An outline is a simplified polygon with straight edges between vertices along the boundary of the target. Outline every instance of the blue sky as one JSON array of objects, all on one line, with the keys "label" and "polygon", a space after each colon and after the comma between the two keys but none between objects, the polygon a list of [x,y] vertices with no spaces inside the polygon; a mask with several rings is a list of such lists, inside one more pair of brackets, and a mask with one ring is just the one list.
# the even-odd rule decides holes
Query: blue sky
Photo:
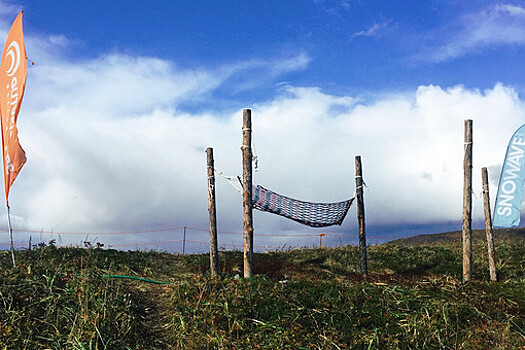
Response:
[{"label": "blue sky", "polygon": [[[0,37],[4,38],[18,11],[23,9],[27,52],[34,65],[30,67],[27,88],[19,120],[20,140],[29,157],[10,195],[15,227],[22,229],[77,232],[129,230],[180,226],[207,227],[205,160],[204,148],[214,147],[217,168],[228,175],[240,175],[240,126],[243,107],[253,109],[254,139],[260,167],[253,181],[280,193],[304,200],[326,202],[345,200],[354,193],[353,162],[355,154],[363,157],[369,233],[384,240],[393,236],[461,229],[463,119],[474,118],[474,188],[479,187],[479,167],[488,166],[494,195],[508,138],[525,120],[525,70],[525,1],[347,1],[341,0],[263,1],[0,1]],[[255,212],[255,232],[283,234],[276,238],[259,238],[266,245],[314,245],[320,232],[269,214]],[[242,227],[239,195],[224,181],[217,184],[219,230],[240,232]],[[353,208],[343,226],[326,229],[325,233],[355,235],[357,227]],[[481,227],[483,213],[479,196],[475,197],[474,222]],[[293,243],[285,235],[307,232],[313,238]],[[356,240],[334,237],[328,244],[352,243]],[[172,236],[159,234],[146,239],[160,242]],[[125,243],[142,242],[145,237],[126,237]],[[194,233],[195,239],[206,241],[206,232]],[[71,243],[85,238],[72,236]]]},{"label": "blue sky", "polygon": [[[362,95],[403,90],[431,84],[445,86],[460,84],[481,89],[490,88],[498,81],[521,88],[525,71],[520,61],[524,51],[522,2],[470,1],[466,2],[448,1],[311,1],[234,1],[224,2],[202,1],[54,1],[50,2],[30,1],[21,3],[26,12],[26,32],[61,35],[72,42],[66,56],[72,60],[82,60],[114,52],[124,52],[131,55],[157,57],[172,61],[182,68],[222,67],[241,62],[295,59],[302,57],[295,70],[267,79],[269,66],[257,65],[240,72],[224,83],[224,88],[214,92],[215,97],[247,103],[274,96],[277,83],[319,87],[330,93]],[[251,80],[257,88],[239,91],[236,85]],[[451,50],[447,58],[438,55]]]}]

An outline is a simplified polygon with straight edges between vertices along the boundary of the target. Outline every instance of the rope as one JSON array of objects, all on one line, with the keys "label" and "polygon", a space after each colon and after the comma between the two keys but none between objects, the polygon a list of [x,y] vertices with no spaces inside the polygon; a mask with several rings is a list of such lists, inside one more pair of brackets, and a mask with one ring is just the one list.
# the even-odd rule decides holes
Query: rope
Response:
[{"label": "rope", "polygon": [[[134,246],[139,246],[158,245],[172,243],[182,242],[182,240],[173,240],[175,241],[155,242],[150,242],[127,244],[106,245],[109,248],[113,247]],[[293,239],[308,237],[317,237],[319,234],[291,234],[287,235],[281,234],[263,234],[255,233],[255,236],[278,237],[287,237]],[[325,237],[338,238],[348,238],[355,239],[359,236],[355,234],[324,234]],[[379,236],[371,236],[367,235],[367,239],[379,239],[388,240],[389,238],[398,238],[398,236],[394,234],[386,234]],[[283,246],[254,245],[255,248],[268,249],[283,249]],[[242,247],[242,241],[238,244],[230,244],[224,243],[218,245],[222,247]],[[208,245],[210,242],[205,242],[190,240],[186,240],[187,243],[190,243],[202,245]],[[242,236],[242,233],[222,231],[217,232],[221,234],[234,234]],[[14,242],[17,247],[23,248],[26,242]],[[300,248],[305,246],[297,245],[290,245],[288,241],[286,244],[291,248]],[[84,246],[76,245],[68,245],[69,248],[85,248]],[[189,227],[186,227],[191,230],[202,231],[208,231],[208,230]],[[0,242],[0,246],[8,246],[11,242]],[[43,242],[38,243],[34,243],[33,246],[37,246]]]},{"label": "rope", "polygon": [[252,161],[254,169],[254,172],[258,172],[259,166],[258,167],[258,162],[257,151],[256,153],[254,138],[253,133],[251,128],[242,128],[242,132],[247,131],[252,133],[251,140],[251,147],[247,145],[242,145],[241,148],[251,148],[252,150]]},{"label": "rope", "polygon": [[487,184],[483,184],[482,189],[480,196],[482,196],[486,193],[489,193],[489,185]]},{"label": "rope", "polygon": [[182,240],[173,240],[169,241],[158,242],[142,243],[134,243],[122,244],[108,245],[108,247],[117,247],[134,246],[153,245],[165,244],[176,243],[182,242]]},{"label": "rope", "polygon": [[214,172],[220,177],[224,179],[230,183],[238,192],[242,194],[242,182],[239,176],[235,177],[236,176],[232,176],[224,175],[224,173],[216,169],[214,169]]},{"label": "rope", "polygon": [[98,232],[94,231],[90,232],[58,232],[54,231],[34,230],[26,230],[20,229],[14,230],[15,232],[38,233],[47,234],[70,235],[94,235],[92,234],[101,235],[114,235],[133,234],[152,233],[172,231],[179,230],[183,228],[183,226],[178,226],[180,227],[175,227],[159,229],[145,230],[130,231],[112,232]]},{"label": "rope", "polygon": [[258,158],[257,153],[255,147],[255,139],[253,131],[252,134],[251,142],[252,148],[252,160],[254,171],[254,172],[258,172],[259,168]]},{"label": "rope", "polygon": [[[288,237],[292,238],[297,237],[305,237],[316,236],[319,234],[264,234],[256,232],[255,235],[257,236],[274,237]],[[177,240],[171,240],[158,242],[142,243],[129,243],[123,244],[107,245],[107,247],[120,246],[126,246],[154,244],[158,244],[177,243],[183,240],[179,239]],[[188,230],[204,232],[208,232],[210,230],[207,228],[201,228],[190,226],[186,226],[187,231]],[[326,234],[326,236],[341,237],[353,237],[358,235],[350,234]],[[217,231],[218,235],[219,234],[242,235],[242,232],[227,231]],[[16,244],[21,246],[28,243],[24,241],[17,241]],[[39,232],[41,231],[36,231],[14,230],[14,232]],[[167,231],[170,229],[155,230],[151,232],[160,232]],[[66,232],[61,233],[64,234],[80,234],[82,233]],[[9,244],[9,242],[0,242],[0,245],[4,245]],[[8,233],[7,230],[0,230],[0,232]],[[151,231],[135,231],[138,232],[149,232]],[[378,238],[389,236],[390,235],[385,235]],[[185,226],[181,226],[182,229]],[[35,245],[39,243],[34,243]]]},{"label": "rope", "polygon": [[[113,247],[141,245],[153,244],[165,244],[183,242],[179,239],[177,240],[171,240],[158,242],[142,243],[129,243],[121,244],[107,245],[107,247]],[[264,234],[255,232],[255,236],[276,237],[306,237],[315,236],[318,234]],[[207,228],[201,228],[189,226],[186,226],[186,229],[196,231],[207,232],[210,230]],[[218,234],[240,235],[244,234],[242,232],[224,231],[217,231]],[[356,236],[349,234],[340,234],[332,236],[336,237],[351,237]],[[18,241],[13,243],[17,245],[23,245],[28,243],[25,241]],[[60,234],[69,235],[69,234],[73,235],[80,234],[82,233],[64,232]],[[41,231],[36,231],[14,230],[14,232],[39,232]],[[9,242],[0,242],[0,245],[4,245],[9,244]],[[157,230],[153,232],[162,232],[167,230]],[[6,230],[0,230],[0,232],[8,233]],[[37,242],[32,245],[38,244]]]},{"label": "rope", "polygon": [[[317,236],[317,234],[262,234],[255,232],[254,236],[277,237],[292,237],[290,238],[299,237],[310,237]],[[335,237],[359,237],[355,234],[325,234],[326,236]],[[238,235],[242,236],[244,234],[241,232],[221,231],[217,231],[218,234],[227,234]],[[204,229],[193,227],[187,227],[187,229],[197,231],[208,232],[210,229]],[[377,238],[383,238],[381,237],[374,237]],[[385,235],[385,237],[387,236],[389,235]]]},{"label": "rope", "polygon": [[[368,186],[364,180],[362,176],[363,175],[357,175],[356,174],[355,179],[360,178],[361,178],[362,185],[361,185],[357,187],[356,188],[356,192],[357,190],[357,189],[365,187],[368,188]],[[355,197],[355,193],[354,191],[354,195]]]}]

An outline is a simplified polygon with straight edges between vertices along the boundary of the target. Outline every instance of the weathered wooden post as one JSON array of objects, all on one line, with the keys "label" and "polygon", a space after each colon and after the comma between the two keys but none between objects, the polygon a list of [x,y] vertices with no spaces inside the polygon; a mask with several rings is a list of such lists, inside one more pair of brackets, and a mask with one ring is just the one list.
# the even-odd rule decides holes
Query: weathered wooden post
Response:
[{"label": "weathered wooden post", "polygon": [[361,158],[360,156],[355,156],[355,173],[356,189],[357,209],[357,213],[359,229],[360,262],[360,266],[361,272],[365,277],[368,275],[367,264],[367,251],[366,242],[365,219],[364,198],[362,173]]},{"label": "weathered wooden post", "polygon": [[183,239],[182,254],[185,255],[185,250],[186,234],[186,226],[184,226],[183,229]]},{"label": "weathered wooden post", "polygon": [[252,194],[252,160],[251,137],[251,109],[243,109],[243,142],[242,147],[243,169],[243,227],[244,267],[244,277],[249,278],[253,276],[253,217]]},{"label": "weathered wooden post", "polygon": [[214,167],[213,148],[206,148],[207,160],[208,189],[208,199],[209,221],[210,247],[210,271],[212,277],[218,277],[218,245],[217,238],[216,215],[215,185]]},{"label": "weathered wooden post", "polygon": [[462,238],[463,250],[463,281],[470,281],[472,274],[471,270],[472,254],[472,162],[473,132],[473,124],[472,120],[464,120],[464,175],[463,198]]},{"label": "weathered wooden post", "polygon": [[488,249],[488,257],[489,265],[490,277],[492,281],[497,281],[497,277],[496,262],[494,246],[492,220],[490,206],[489,184],[488,181],[488,172],[485,166],[482,170],[482,181],[483,191],[484,205],[484,209],[486,228],[486,234]]}]

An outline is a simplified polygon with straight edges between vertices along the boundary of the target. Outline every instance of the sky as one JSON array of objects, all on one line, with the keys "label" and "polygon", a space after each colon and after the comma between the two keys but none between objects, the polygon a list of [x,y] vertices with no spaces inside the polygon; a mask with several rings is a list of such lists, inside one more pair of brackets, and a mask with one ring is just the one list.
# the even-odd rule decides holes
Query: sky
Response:
[{"label": "sky", "polygon": [[[187,241],[208,242],[206,147],[214,147],[216,170],[232,176],[241,175],[242,108],[252,108],[254,150],[260,165],[253,182],[290,197],[313,202],[334,202],[349,199],[355,191],[354,156],[362,156],[367,230],[371,243],[403,236],[461,229],[463,172],[463,130],[465,118],[474,120],[474,228],[484,228],[479,169],[488,166],[491,185],[491,197],[495,197],[501,165],[510,135],[525,122],[525,1],[371,1],[353,0],[224,1],[73,1],[0,0],[0,37],[3,41],[18,11],[24,10],[24,31],[29,64],[26,91],[18,122],[20,141],[29,158],[11,190],[10,201],[16,242],[57,239],[61,244],[79,244],[85,240],[130,247],[141,244],[182,239],[182,226],[188,226]],[[262,247],[312,246],[319,243],[318,233],[326,233],[324,245],[355,244],[357,231],[356,208],[352,207],[343,225],[316,230],[268,213],[254,212],[255,246]],[[224,232],[242,232],[242,197],[225,180],[217,178],[217,216],[220,246],[242,248],[242,237]],[[181,251],[180,242],[139,247]],[[135,234],[103,235],[108,232],[134,232],[177,227],[173,230]],[[206,245],[188,242],[188,251],[205,251]],[[5,232],[1,243],[9,242]]]}]

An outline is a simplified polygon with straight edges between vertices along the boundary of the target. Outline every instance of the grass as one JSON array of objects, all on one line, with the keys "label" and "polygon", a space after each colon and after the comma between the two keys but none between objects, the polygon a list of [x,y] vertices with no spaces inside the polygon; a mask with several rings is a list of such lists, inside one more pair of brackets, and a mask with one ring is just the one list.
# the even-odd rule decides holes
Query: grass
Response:
[{"label": "grass", "polygon": [[[481,240],[474,240],[473,281],[466,283],[461,282],[461,246],[455,242],[434,242],[412,246],[408,244],[389,244],[368,247],[370,276],[365,280],[359,273],[358,248],[350,246],[332,249],[304,249],[258,254],[254,256],[255,278],[237,279],[242,270],[242,252],[220,252],[221,279],[215,280],[209,277],[207,255],[176,255],[154,252],[126,252],[99,249],[57,248],[53,243],[28,251],[17,251],[18,267],[12,268],[8,252],[0,252],[0,349],[344,349],[525,349],[525,242],[515,239],[496,241],[500,282],[489,282],[485,246]],[[159,285],[133,280],[99,277],[106,274],[120,274],[172,282],[168,285]]]}]

